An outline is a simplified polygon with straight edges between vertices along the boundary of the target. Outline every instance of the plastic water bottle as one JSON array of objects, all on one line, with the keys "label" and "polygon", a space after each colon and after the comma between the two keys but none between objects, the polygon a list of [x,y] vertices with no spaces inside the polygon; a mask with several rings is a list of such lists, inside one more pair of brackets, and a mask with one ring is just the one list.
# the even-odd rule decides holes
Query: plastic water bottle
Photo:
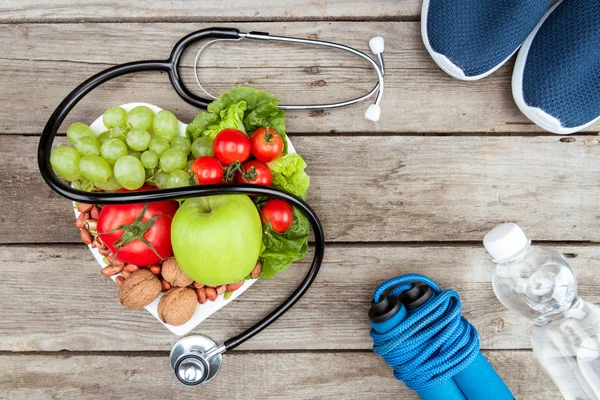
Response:
[{"label": "plastic water bottle", "polygon": [[600,308],[581,299],[577,293],[577,282],[573,271],[567,260],[558,251],[538,246],[532,246],[529,238],[517,224],[502,224],[491,231],[484,237],[484,246],[497,265],[493,277],[493,286],[496,296],[505,306],[530,320],[531,324],[530,332],[533,349],[539,360],[567,400],[600,399]]}]

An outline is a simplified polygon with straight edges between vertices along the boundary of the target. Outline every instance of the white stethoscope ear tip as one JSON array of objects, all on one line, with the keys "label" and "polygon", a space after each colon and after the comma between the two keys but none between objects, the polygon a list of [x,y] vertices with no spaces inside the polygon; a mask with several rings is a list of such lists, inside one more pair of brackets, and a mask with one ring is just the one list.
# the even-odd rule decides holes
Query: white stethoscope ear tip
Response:
[{"label": "white stethoscope ear tip", "polygon": [[379,105],[373,104],[371,105],[370,105],[365,113],[365,118],[370,121],[375,122],[379,121],[381,113],[381,109]]},{"label": "white stethoscope ear tip", "polygon": [[384,48],[385,46],[384,42],[384,38],[380,36],[376,36],[378,37],[373,37],[369,42],[369,46],[372,52],[376,55],[377,55],[384,52]]}]

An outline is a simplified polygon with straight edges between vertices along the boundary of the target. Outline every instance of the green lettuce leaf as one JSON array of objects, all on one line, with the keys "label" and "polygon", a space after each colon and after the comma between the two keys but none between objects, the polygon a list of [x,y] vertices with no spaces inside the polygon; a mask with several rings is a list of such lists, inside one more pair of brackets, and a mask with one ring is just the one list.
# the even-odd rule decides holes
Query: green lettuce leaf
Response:
[{"label": "green lettuce leaf", "polygon": [[267,163],[272,173],[273,179],[273,186],[278,189],[285,191],[301,198],[306,199],[306,197],[310,182],[310,177],[306,174],[305,169],[307,165],[300,155],[293,153],[295,154],[286,154],[274,161]]},{"label": "green lettuce leaf", "polygon": [[[287,152],[286,129],[283,111],[278,109],[279,99],[268,92],[248,87],[235,87],[223,93],[219,99],[209,104],[207,111],[198,115],[188,126],[186,132],[191,141],[202,135],[212,138],[221,130],[227,128],[233,128],[241,130],[249,134],[259,127],[269,127],[274,129],[284,138],[285,152]],[[241,113],[240,102],[245,102],[245,108]]]},{"label": "green lettuce leaf", "polygon": [[264,247],[258,259],[262,262],[262,271],[260,275],[261,278],[270,279],[279,273],[287,269],[293,262],[303,258],[308,249],[309,223],[306,217],[294,207],[294,219],[290,228],[285,233],[279,233],[275,232],[271,229],[270,225],[266,225],[263,231],[263,243]]}]

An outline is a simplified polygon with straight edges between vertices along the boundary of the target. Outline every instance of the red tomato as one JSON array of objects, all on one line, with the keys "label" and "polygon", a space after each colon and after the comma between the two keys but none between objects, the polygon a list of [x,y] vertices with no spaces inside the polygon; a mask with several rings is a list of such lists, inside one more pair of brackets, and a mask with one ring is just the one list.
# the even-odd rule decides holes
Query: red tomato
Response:
[{"label": "red tomato", "polygon": [[259,128],[254,131],[250,138],[251,144],[251,150],[254,157],[259,161],[268,162],[272,161],[280,157],[284,148],[283,138],[274,129],[266,127],[267,128]]},{"label": "red tomato", "polygon": [[[179,204],[175,201],[161,201],[160,202],[108,205],[103,206],[98,218],[97,227],[100,238],[120,261],[141,266],[146,266],[158,263],[163,259],[173,255],[170,233],[172,218],[177,210]],[[140,238],[144,239],[147,243],[143,242]],[[123,237],[127,231],[127,236]]]},{"label": "red tomato", "polygon": [[215,157],[220,161],[222,165],[227,166],[236,161],[243,162],[247,160],[251,153],[251,147],[250,140],[246,134],[236,129],[225,129],[216,136],[213,142],[213,152]]},{"label": "red tomato", "polygon": [[288,230],[292,224],[294,218],[292,206],[288,203],[279,199],[271,199],[261,208],[261,220],[264,226],[269,222],[274,232],[282,233]]},{"label": "red tomato", "polygon": [[218,160],[216,158],[208,156],[203,156],[198,158],[192,163],[191,168],[192,173],[196,176],[199,185],[218,184],[223,180],[224,175],[224,171]]},{"label": "red tomato", "polygon": [[255,160],[245,162],[242,166],[244,173],[244,177],[240,172],[236,172],[235,179],[237,183],[247,183],[265,186],[272,186],[272,174],[269,168],[265,163]]}]

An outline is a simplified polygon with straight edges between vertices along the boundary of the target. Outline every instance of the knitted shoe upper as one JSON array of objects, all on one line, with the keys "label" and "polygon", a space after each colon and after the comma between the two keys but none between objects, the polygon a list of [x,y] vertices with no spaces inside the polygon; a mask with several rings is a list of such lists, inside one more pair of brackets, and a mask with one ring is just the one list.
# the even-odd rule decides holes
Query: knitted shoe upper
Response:
[{"label": "knitted shoe upper", "polygon": [[535,27],[548,9],[553,0],[424,0],[429,2],[427,21],[427,34],[431,48],[436,52],[444,55],[464,72],[465,76],[478,76],[492,70],[506,60],[522,43]]},{"label": "knitted shoe upper", "polygon": [[600,0],[564,0],[548,17],[535,36],[526,59],[523,75],[523,98],[528,106],[539,108],[560,121],[561,125],[568,128],[582,126],[600,116]]}]

